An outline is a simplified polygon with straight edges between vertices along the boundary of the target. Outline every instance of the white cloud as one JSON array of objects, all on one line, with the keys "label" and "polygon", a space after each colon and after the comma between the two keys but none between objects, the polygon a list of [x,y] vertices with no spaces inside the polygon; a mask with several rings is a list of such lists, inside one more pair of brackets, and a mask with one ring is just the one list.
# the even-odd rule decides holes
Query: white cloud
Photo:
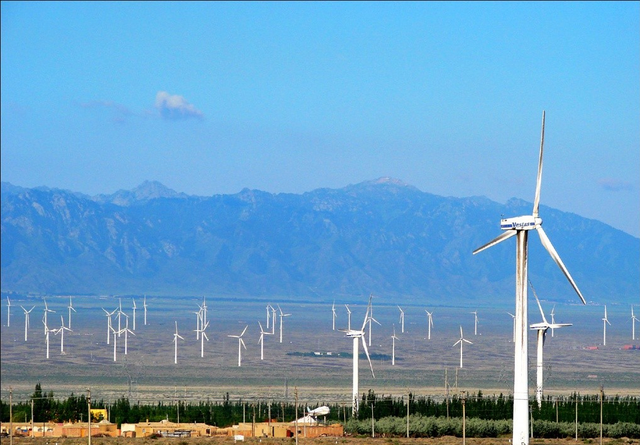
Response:
[{"label": "white cloud", "polygon": [[183,96],[177,95],[172,95],[165,91],[159,91],[156,96],[155,106],[163,118],[173,120],[177,119],[192,118],[192,117],[201,119],[204,117],[203,113],[187,101]]},{"label": "white cloud", "polygon": [[633,185],[628,182],[616,179],[610,178],[603,178],[598,181],[598,183],[604,190],[613,192],[622,191],[633,190]]}]

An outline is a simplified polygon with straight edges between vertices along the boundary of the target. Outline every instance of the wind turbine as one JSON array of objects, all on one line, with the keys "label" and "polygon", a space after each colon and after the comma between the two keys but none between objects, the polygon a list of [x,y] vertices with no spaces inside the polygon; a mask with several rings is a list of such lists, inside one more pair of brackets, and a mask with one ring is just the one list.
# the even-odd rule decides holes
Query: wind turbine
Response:
[{"label": "wind turbine", "polygon": [[265,309],[266,309],[266,328],[269,329],[270,327],[271,312],[270,311],[272,308],[273,307],[269,304],[268,303]]},{"label": "wind turbine", "polygon": [[203,325],[208,323],[207,317],[207,313],[208,309],[206,303],[206,298],[207,297],[203,296],[203,303],[201,307],[202,311],[202,323]]},{"label": "wind turbine", "polygon": [[262,326],[260,322],[257,323],[259,323],[260,331],[260,337],[258,342],[261,346],[261,360],[265,359],[264,358],[264,336],[267,335],[272,335],[271,333],[264,331]]},{"label": "wind turbine", "polygon": [[184,340],[184,338],[178,334],[177,320],[176,322],[175,320],[175,330],[174,337],[173,341],[175,345],[174,350],[174,363],[177,364],[178,343],[178,338]]},{"label": "wind turbine", "polygon": [[72,302],[72,298],[70,295],[69,299],[68,314],[69,325],[69,329],[71,329],[71,312],[77,312],[74,307],[73,309]]},{"label": "wind turbine", "polygon": [[373,378],[375,378],[371,361],[364,337],[365,335],[365,328],[370,319],[369,315],[371,308],[371,300],[372,296],[369,297],[369,302],[362,326],[360,330],[346,329],[348,330],[340,330],[346,333],[346,336],[353,339],[353,376],[352,399],[352,415],[356,417],[359,407],[358,371],[359,353],[358,339],[361,339],[362,344],[368,360],[371,372]]},{"label": "wind turbine", "polygon": [[28,341],[28,332],[30,316],[30,312],[36,307],[34,306],[29,310],[28,311],[22,306],[20,307],[23,309],[25,316],[25,342]]},{"label": "wind turbine", "polygon": [[433,311],[431,312],[430,312],[426,310],[424,311],[427,313],[428,319],[428,337],[429,341],[431,337],[431,328],[433,327],[433,323],[432,316]]},{"label": "wind turbine", "polygon": [[635,340],[635,322],[640,320],[634,315],[633,305],[631,305],[631,310],[632,328],[632,340]]},{"label": "wind turbine", "polygon": [[478,336],[477,335],[478,319],[477,310],[470,313],[474,314],[474,335]]},{"label": "wind turbine", "polygon": [[109,328],[113,334],[113,357],[115,363],[117,360],[117,341],[118,331],[117,331],[110,325],[109,324]]},{"label": "wind turbine", "polygon": [[202,315],[203,311],[201,306],[199,306],[199,310],[194,312],[193,312],[196,316],[196,330],[195,328],[196,336],[196,340],[199,340],[200,337],[201,327],[204,324],[202,320]]},{"label": "wind turbine", "polygon": [[246,331],[248,327],[248,324],[244,329],[240,335],[228,335],[228,337],[233,338],[238,338],[238,367],[241,367],[241,354],[242,348],[243,346],[246,350],[246,346],[242,338]]},{"label": "wind turbine", "polygon": [[48,327],[47,320],[48,322],[47,316],[49,312],[54,313],[55,313],[55,311],[49,309],[47,304],[46,299],[43,299],[45,307],[44,310],[43,323],[44,321],[44,329],[45,335],[49,335],[47,333]]},{"label": "wind turbine", "polygon": [[346,304],[345,303],[345,307],[347,311],[348,317],[348,325],[347,329],[350,330],[351,328],[351,313],[352,313],[348,305]]},{"label": "wind turbine", "polygon": [[204,342],[205,338],[208,342],[209,341],[208,337],[205,332],[206,329],[209,325],[209,322],[208,322],[200,327],[197,328],[201,330],[200,331],[201,351],[201,358],[204,357]]},{"label": "wind turbine", "polygon": [[65,327],[64,324],[63,316],[61,316],[61,325],[60,329],[52,330],[56,336],[57,335],[60,334],[61,336],[61,355],[65,355],[64,348],[64,331],[66,330],[71,332],[73,331],[69,328]]},{"label": "wind turbine", "polygon": [[[550,314],[551,316],[551,323],[554,324],[555,324],[555,308],[556,306],[555,303]],[[554,337],[554,328],[551,328],[551,336]]]},{"label": "wind turbine", "polygon": [[604,309],[604,318],[602,318],[603,322],[603,345],[606,346],[606,326],[607,324],[611,325],[611,324],[608,319],[607,314],[607,309],[605,304]]},{"label": "wind turbine", "polygon": [[400,317],[399,321],[401,325],[401,333],[404,333],[405,311],[404,313],[403,309],[399,306],[397,306],[400,312]]},{"label": "wind turbine", "polygon": [[368,334],[368,345],[371,346],[372,329],[372,325],[371,322],[373,321],[379,325],[382,325],[373,317],[372,310],[372,305],[371,300],[372,302],[373,295],[370,295],[369,304],[367,311],[368,315],[368,319],[367,320],[369,325]]},{"label": "wind turbine", "polygon": [[117,312],[118,330],[118,337],[120,337],[121,333],[123,333],[122,329],[121,328],[121,317],[124,313],[122,310],[122,305],[121,298],[119,298],[119,306]]},{"label": "wind turbine", "polygon": [[283,318],[289,316],[293,314],[284,314],[279,305],[278,304],[278,308],[280,315],[280,343],[282,343],[283,339]]},{"label": "wind turbine", "polygon": [[473,344],[472,342],[467,340],[463,338],[463,330],[461,325],[460,328],[460,339],[453,345],[454,347],[458,344],[460,344],[460,368],[463,368],[463,342],[465,342],[469,344]]},{"label": "wind turbine", "polygon": [[275,329],[277,313],[276,309],[272,306],[270,304],[271,308],[272,320],[271,327],[272,331],[271,334],[274,335],[275,335]]},{"label": "wind turbine", "polygon": [[129,322],[128,324],[129,319],[128,316],[125,323],[125,327],[123,330],[125,341],[124,354],[127,355],[128,353],[128,334],[131,333],[132,335],[136,335],[133,331],[129,329]]},{"label": "wind turbine", "polygon": [[569,323],[558,324],[553,322],[548,324],[539,300],[530,281],[529,284],[533,293],[540,311],[543,321],[540,323],[531,324],[530,329],[538,331],[537,336],[537,374],[536,399],[539,407],[541,407],[543,392],[543,349],[546,337],[546,333],[549,328],[554,329],[573,325]]},{"label": "wind turbine", "polygon": [[11,302],[9,297],[8,294],[6,298],[7,300],[7,327],[10,327],[10,320]]},{"label": "wind turbine", "polygon": [[116,308],[113,312],[109,312],[105,309],[103,308],[101,309],[105,312],[107,319],[107,344],[110,344],[110,339],[111,331],[113,331],[112,326],[112,322],[111,318],[113,314],[114,315],[117,310]]},{"label": "wind turbine", "polygon": [[46,358],[49,359],[49,351],[50,339],[49,334],[51,331],[48,327],[46,320],[43,319],[44,328],[46,345]]},{"label": "wind turbine", "polygon": [[395,364],[395,340],[398,339],[395,332],[395,324],[393,327],[392,343],[392,366],[396,365]]},{"label": "wind turbine", "polygon": [[131,324],[133,325],[132,328],[134,332],[136,329],[136,312],[137,306],[134,298],[132,298],[132,314],[133,312],[132,319],[133,323]]},{"label": "wind turbine", "polygon": [[146,301],[146,294],[143,298],[143,302],[144,318],[144,324],[146,327],[147,323],[147,306],[148,308]]},{"label": "wind turbine", "polygon": [[335,330],[335,321],[337,317],[337,314],[335,308],[335,301],[332,306],[332,330],[336,331]]},{"label": "wind turbine", "polygon": [[501,220],[501,229],[506,231],[493,240],[477,249],[472,253],[476,254],[516,235],[516,334],[514,368],[513,443],[528,445],[529,441],[528,373],[527,289],[528,235],[529,230],[536,229],[542,244],[564,274],[584,304],[585,300],[564,264],[542,228],[542,220],[539,216],[539,208],[543,159],[545,113],[543,110],[540,150],[535,196],[532,215],[527,215]]},{"label": "wind turbine", "polygon": [[513,321],[513,327],[512,342],[514,342],[515,344],[516,330],[516,316],[513,314],[509,312],[506,312],[512,317]]}]

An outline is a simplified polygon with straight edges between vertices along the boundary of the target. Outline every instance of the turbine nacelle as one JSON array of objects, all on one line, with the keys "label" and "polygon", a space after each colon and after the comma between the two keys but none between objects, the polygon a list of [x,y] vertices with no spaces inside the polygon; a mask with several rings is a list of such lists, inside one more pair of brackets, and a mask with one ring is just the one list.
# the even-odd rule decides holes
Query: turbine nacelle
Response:
[{"label": "turbine nacelle", "polygon": [[501,230],[531,230],[536,228],[542,225],[542,218],[531,215],[525,215],[516,217],[501,219]]}]

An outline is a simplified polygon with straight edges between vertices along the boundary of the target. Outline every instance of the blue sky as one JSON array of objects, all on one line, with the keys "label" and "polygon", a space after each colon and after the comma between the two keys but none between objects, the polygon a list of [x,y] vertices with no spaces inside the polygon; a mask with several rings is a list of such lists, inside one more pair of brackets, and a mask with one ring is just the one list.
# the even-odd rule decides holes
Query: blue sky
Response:
[{"label": "blue sky", "polygon": [[640,12],[639,2],[351,3],[35,3],[3,2],[1,18],[1,170],[2,180],[28,187],[43,185],[94,194],[133,188],[145,180],[157,180],[178,191],[201,195],[235,193],[246,187],[272,192],[300,193],[322,187],[336,188],[384,176],[396,177],[427,192],[447,196],[483,195],[502,203],[513,196],[533,202],[542,110],[546,110],[545,157],[541,204],[605,222],[636,236],[640,235]]}]

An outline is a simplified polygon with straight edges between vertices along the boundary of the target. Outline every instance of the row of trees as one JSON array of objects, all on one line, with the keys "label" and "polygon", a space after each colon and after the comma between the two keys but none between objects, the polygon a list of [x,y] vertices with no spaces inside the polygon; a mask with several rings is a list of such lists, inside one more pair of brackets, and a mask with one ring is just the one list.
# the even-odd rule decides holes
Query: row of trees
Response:
[{"label": "row of trees", "polygon": [[[270,417],[275,420],[290,421],[303,415],[304,403],[299,403],[297,414],[295,401],[255,400],[230,400],[228,393],[219,400],[204,400],[193,402],[174,400],[152,403],[131,402],[128,398],[122,397],[114,401],[92,400],[92,408],[107,408],[109,421],[119,424],[168,419],[172,421],[205,423],[222,427],[245,421],[265,421]],[[350,403],[324,403],[332,409],[325,420],[344,423],[355,422],[354,431],[360,431],[359,422],[370,425],[372,418],[383,423],[395,419],[406,419],[408,411],[416,419],[436,419],[440,422],[462,418],[464,401],[467,418],[488,421],[511,423],[513,403],[512,396],[485,396],[480,392],[465,397],[458,395],[443,398],[409,395],[405,397],[380,396],[371,391],[362,396],[357,417],[352,419]],[[577,408],[578,424],[599,424],[601,408],[604,424],[613,425],[621,422],[640,425],[640,397],[604,397],[602,405],[600,396],[584,396],[574,394],[570,396],[545,399],[540,408],[532,401],[532,417],[538,426],[545,423],[575,425]],[[77,396],[73,394],[66,398],[55,398],[53,392],[45,393],[38,383],[30,400],[13,403],[12,410],[14,422],[26,422],[32,419],[36,422],[54,421],[59,422],[87,420],[88,400],[84,394]],[[7,399],[0,402],[0,417],[4,423],[9,420],[9,407]],[[503,426],[495,426],[496,431],[502,431]]]}]

